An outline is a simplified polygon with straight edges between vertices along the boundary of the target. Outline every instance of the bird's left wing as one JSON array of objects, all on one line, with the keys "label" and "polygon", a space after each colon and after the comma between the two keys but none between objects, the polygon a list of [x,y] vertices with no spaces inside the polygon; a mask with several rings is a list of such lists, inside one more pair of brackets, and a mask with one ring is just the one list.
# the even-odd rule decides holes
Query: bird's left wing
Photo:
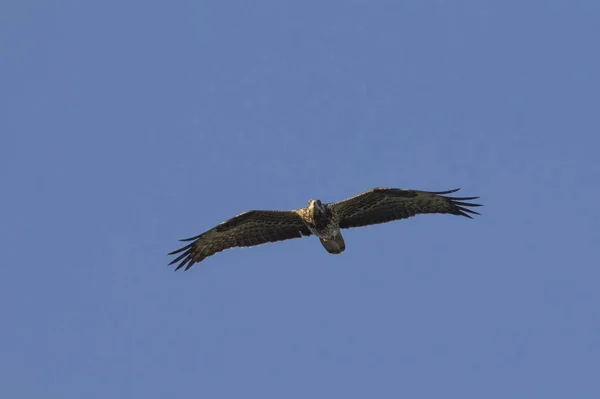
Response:
[{"label": "bird's left wing", "polygon": [[305,225],[299,215],[293,211],[276,211],[252,210],[241,214],[220,224],[204,233],[181,241],[193,241],[193,242],[168,254],[173,255],[183,252],[169,264],[180,262],[175,271],[183,267],[187,270],[194,264],[216,253],[232,247],[246,247],[311,235],[310,231]]},{"label": "bird's left wing", "polygon": [[458,191],[458,189],[440,192],[433,192],[387,188],[376,188],[343,201],[331,204],[340,219],[340,228],[350,228],[388,222],[395,220],[407,218],[420,214],[433,213],[442,213],[460,215],[471,218],[470,214],[479,214],[465,207],[478,206],[482,205],[463,202],[480,198],[478,197],[449,197],[444,195]]}]

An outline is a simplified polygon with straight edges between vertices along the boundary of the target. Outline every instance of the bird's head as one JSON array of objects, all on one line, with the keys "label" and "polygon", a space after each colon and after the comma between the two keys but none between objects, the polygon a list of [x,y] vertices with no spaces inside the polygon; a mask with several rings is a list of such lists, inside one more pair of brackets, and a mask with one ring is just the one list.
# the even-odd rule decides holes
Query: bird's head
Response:
[{"label": "bird's head", "polygon": [[310,200],[308,204],[308,208],[312,216],[324,213],[324,206],[321,201],[317,199],[318,200]]}]

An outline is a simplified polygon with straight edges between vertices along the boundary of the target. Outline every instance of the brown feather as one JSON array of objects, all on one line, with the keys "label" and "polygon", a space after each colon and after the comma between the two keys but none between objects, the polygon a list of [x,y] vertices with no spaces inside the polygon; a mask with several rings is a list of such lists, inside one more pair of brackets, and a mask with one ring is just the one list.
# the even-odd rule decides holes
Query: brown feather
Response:
[{"label": "brown feather", "polygon": [[172,252],[168,255],[178,254],[183,251],[179,256],[169,263],[169,265],[180,262],[175,270],[185,267],[186,271],[194,264],[216,253],[232,247],[245,247],[312,235],[298,214],[293,211],[269,211],[253,210],[241,214],[218,225],[204,233],[181,241],[187,241],[194,240],[194,242]]},{"label": "brown feather", "polygon": [[[226,221],[199,235],[181,240],[190,243],[168,254],[178,256],[168,264],[178,263],[176,270],[183,268],[187,270],[193,265],[214,254],[233,247],[246,247],[311,235],[311,229],[318,235],[326,249],[331,253],[340,253],[346,248],[338,228],[350,228],[389,222],[414,216],[418,214],[437,213],[458,215],[472,218],[471,214],[480,214],[468,207],[482,206],[467,201],[475,200],[480,197],[449,197],[445,195],[454,193],[460,189],[437,192],[388,188],[375,188],[348,199],[336,203],[326,204],[329,217],[321,220],[322,226],[315,221],[314,208],[310,208],[311,201],[308,207],[290,211],[278,211],[258,210],[248,211]],[[329,233],[337,234],[335,242],[328,238]]]},{"label": "brown feather", "polygon": [[436,213],[460,215],[471,218],[467,213],[480,214],[464,207],[482,206],[478,204],[467,203],[462,201],[476,199],[480,197],[453,198],[442,195],[455,192],[460,189],[438,192],[433,192],[387,188],[375,188],[344,201],[333,204],[335,210],[340,216],[340,228],[351,228],[388,222],[411,217],[419,214]]}]

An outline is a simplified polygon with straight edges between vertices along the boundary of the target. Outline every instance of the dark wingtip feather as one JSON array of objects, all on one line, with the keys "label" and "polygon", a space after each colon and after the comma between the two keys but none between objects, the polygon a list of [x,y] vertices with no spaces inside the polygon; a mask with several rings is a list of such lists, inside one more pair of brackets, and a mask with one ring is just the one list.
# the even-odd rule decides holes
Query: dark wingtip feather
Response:
[{"label": "dark wingtip feather", "polygon": [[477,207],[484,206],[481,204],[472,203],[463,201],[470,201],[475,200],[481,197],[451,197],[443,195],[453,193],[461,189],[455,189],[442,192],[435,192],[434,194],[438,195],[448,201],[453,207],[456,214],[464,216],[473,219],[469,214],[474,214],[479,215],[481,214],[466,207]]},{"label": "dark wingtip feather", "polygon": [[460,215],[464,216],[468,218],[473,219],[472,216],[468,215],[468,214],[463,212],[459,210],[456,212]]},{"label": "dark wingtip feather", "polygon": [[173,251],[167,254],[170,255],[174,255],[187,249],[191,248],[195,243],[192,243],[185,246]]},{"label": "dark wingtip feather", "polygon": [[195,262],[193,258],[191,257],[187,258],[186,258],[176,267],[175,271],[179,270],[187,264],[187,267],[185,268],[186,272]]},{"label": "dark wingtip feather", "polygon": [[190,261],[186,267],[185,267],[184,271],[188,271],[193,265],[195,263],[197,263],[192,259],[190,259]]},{"label": "dark wingtip feather", "polygon": [[[180,262],[175,269],[175,272],[184,266],[184,265],[188,264],[187,270],[196,261],[193,259],[192,252],[193,248],[196,243],[197,242],[193,242],[169,253],[168,255],[173,255],[180,254],[176,258],[169,262],[169,266]],[[200,237],[199,235],[195,238]]]},{"label": "dark wingtip feather", "polygon": [[469,203],[457,201],[452,201],[455,205],[459,205],[466,206],[476,207],[483,206],[482,204]]},{"label": "dark wingtip feather", "polygon": [[444,198],[455,201],[455,200],[462,201],[467,201],[479,199],[481,197],[453,197],[441,196]]},{"label": "dark wingtip feather", "polygon": [[181,239],[179,241],[183,242],[196,240],[197,239],[201,237],[203,235],[201,234],[193,237]]},{"label": "dark wingtip feather", "polygon": [[459,206],[457,207],[460,211],[469,213],[479,215],[481,214],[477,212],[470,209],[463,207]]},{"label": "dark wingtip feather", "polygon": [[433,194],[440,195],[446,194],[450,194],[456,192],[460,190],[460,188],[456,188],[458,189],[454,189],[445,191],[437,192],[433,192]]},{"label": "dark wingtip feather", "polygon": [[182,259],[183,259],[189,256],[190,255],[190,251],[187,251],[180,255],[169,263],[169,265],[176,263]]}]

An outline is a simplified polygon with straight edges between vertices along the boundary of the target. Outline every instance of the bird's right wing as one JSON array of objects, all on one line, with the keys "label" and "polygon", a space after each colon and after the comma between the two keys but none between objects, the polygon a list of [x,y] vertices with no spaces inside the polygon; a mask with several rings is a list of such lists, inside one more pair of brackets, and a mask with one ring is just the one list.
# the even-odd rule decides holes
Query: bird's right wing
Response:
[{"label": "bird's right wing", "polygon": [[246,247],[311,235],[311,233],[297,213],[293,211],[276,211],[252,210],[241,214],[220,224],[204,233],[197,236],[181,240],[193,242],[168,254],[173,255],[184,252],[168,264],[180,262],[175,271],[183,267],[187,270],[194,264],[216,253],[232,247]]}]

